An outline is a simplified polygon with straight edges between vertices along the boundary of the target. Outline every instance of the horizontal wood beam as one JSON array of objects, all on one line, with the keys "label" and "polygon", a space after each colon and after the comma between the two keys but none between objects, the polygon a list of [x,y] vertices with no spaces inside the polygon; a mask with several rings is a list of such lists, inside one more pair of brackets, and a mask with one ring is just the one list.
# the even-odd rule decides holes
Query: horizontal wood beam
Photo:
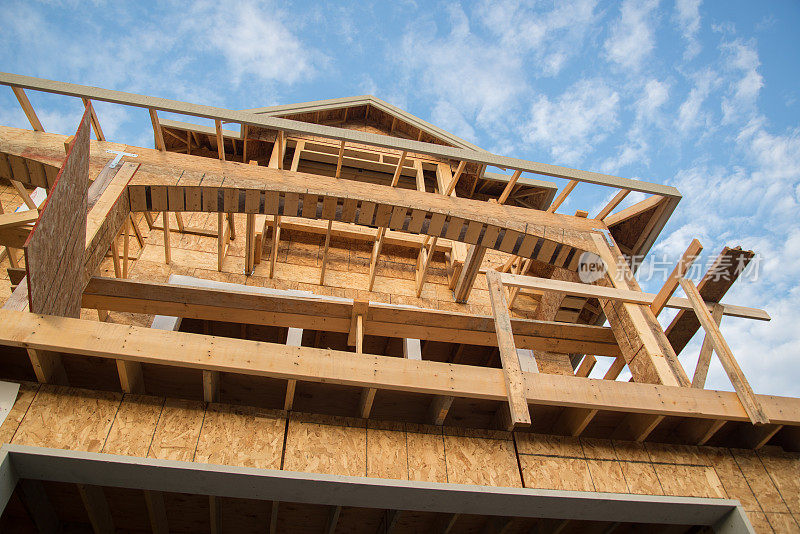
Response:
[{"label": "horizontal wood beam", "polygon": [[[182,285],[98,277],[93,277],[85,289],[82,304],[85,308],[124,312],[174,316],[206,320],[218,320],[351,333],[354,315],[365,314],[365,335],[421,339],[444,342],[491,346],[497,346],[492,317],[436,310],[417,309],[382,303],[351,302],[325,299],[261,294],[233,290],[190,287]],[[516,344],[521,348],[531,348],[564,353],[580,352],[617,357],[620,353],[613,334],[609,328],[586,325],[572,325],[523,319],[511,319]]]},{"label": "horizontal wood beam", "polygon": [[237,111],[124,92],[7,73],[0,73],[0,84],[10,86],[119,104],[218,120],[282,131],[289,134],[311,135],[423,154],[443,158],[521,171],[625,189],[680,198],[680,194],[674,187],[618,177],[604,174],[495,155],[488,152],[449,147],[394,137],[272,117],[245,111]]},{"label": "horizontal wood beam", "polygon": [[[538,291],[554,291],[561,292],[576,296],[591,298],[603,298],[637,304],[652,305],[658,295],[638,291],[599,286],[507,273],[501,273],[501,278],[504,286],[515,287]],[[722,304],[723,315],[767,321],[771,320],[769,314],[764,310],[736,305]],[[671,297],[665,302],[665,307],[690,311],[694,309],[689,299],[677,297]],[[706,306],[711,310],[716,303],[707,302]]]},{"label": "horizontal wood beam", "polygon": [[[0,313],[0,345],[28,348],[189,368],[365,387],[438,395],[485,399],[506,402],[506,393],[501,369],[389,357],[237,339],[215,337],[212,344],[202,335],[87,320],[39,315],[3,309]],[[735,393],[652,384],[598,380],[538,373],[525,373],[528,404],[582,408],[642,414],[737,421],[750,421]],[[771,423],[800,426],[800,399],[765,395],[756,395]]]}]

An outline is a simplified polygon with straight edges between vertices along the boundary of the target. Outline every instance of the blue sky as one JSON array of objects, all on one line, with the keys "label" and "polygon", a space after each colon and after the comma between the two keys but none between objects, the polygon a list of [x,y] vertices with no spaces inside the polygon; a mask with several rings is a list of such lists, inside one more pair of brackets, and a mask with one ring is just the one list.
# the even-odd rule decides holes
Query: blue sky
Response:
[{"label": "blue sky", "polygon": [[[798,70],[800,2],[654,0],[611,3],[578,0],[571,2],[379,2],[356,5],[314,2],[218,2],[117,4],[101,2],[0,2],[0,70],[237,109],[371,93],[496,153],[675,185],[685,196],[651,254],[676,260],[694,236],[713,257],[726,245],[753,249],[762,256],[757,280],[739,280],[725,301],[766,308],[774,317],[770,324],[726,317],[721,327],[756,392],[800,396],[800,313],[800,88]],[[146,112],[101,104],[96,105],[107,138],[152,147],[152,134]],[[80,113],[79,100],[32,93],[31,98],[47,130],[73,132]],[[560,211],[569,213],[584,208],[596,213],[613,192],[582,184]],[[25,118],[9,90],[0,90],[0,124],[27,127]],[[731,389],[726,376],[714,358],[707,387]],[[691,377],[701,341],[698,336],[680,357]],[[646,290],[657,291],[662,281],[642,281]]]}]

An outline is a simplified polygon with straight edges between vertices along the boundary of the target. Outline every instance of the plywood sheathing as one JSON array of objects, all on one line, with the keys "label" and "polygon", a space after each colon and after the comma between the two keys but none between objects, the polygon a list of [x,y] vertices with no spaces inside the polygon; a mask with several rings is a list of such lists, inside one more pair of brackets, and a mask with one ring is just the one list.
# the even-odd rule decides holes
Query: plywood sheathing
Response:
[{"label": "plywood sheathing", "polygon": [[800,455],[768,446],[760,451],[596,439],[426,426],[297,413],[288,415],[288,434],[284,437],[287,415],[283,412],[134,395],[123,395],[24,382],[9,416],[0,428],[0,442],[118,454],[277,469],[290,470],[360,476],[485,485],[661,495],[739,499],[755,525],[764,524],[778,532],[797,521],[800,508]]}]

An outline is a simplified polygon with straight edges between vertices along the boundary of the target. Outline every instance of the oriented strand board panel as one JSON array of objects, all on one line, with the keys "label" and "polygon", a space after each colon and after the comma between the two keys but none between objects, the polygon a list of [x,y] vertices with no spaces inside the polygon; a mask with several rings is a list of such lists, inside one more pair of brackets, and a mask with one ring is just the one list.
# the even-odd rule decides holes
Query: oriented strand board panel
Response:
[{"label": "oriented strand board panel", "polygon": [[447,468],[448,482],[453,483],[508,487],[523,487],[511,434],[506,432],[481,431],[468,429],[446,428],[444,437]]},{"label": "oriented strand board panel", "polygon": [[102,453],[145,457],[147,456],[164,403],[164,398],[141,395],[126,394],[121,403],[103,449]]},{"label": "oriented strand board panel", "polygon": [[86,390],[60,386],[42,385],[30,406],[12,441],[16,444],[76,450],[92,452],[101,452],[123,395],[116,393]]},{"label": "oriented strand board panel", "polygon": [[22,382],[19,389],[16,400],[5,420],[0,427],[0,444],[11,442],[13,437],[22,421],[40,386],[36,383]]},{"label": "oriented strand board panel", "polygon": [[29,307],[31,312],[79,318],[83,288],[83,257],[86,238],[86,227],[88,203],[88,192],[90,109],[87,108],[76,133],[75,138],[42,211],[24,247],[28,282]]},{"label": "oriented strand board panel", "polygon": [[519,458],[523,473],[525,488],[532,488],[577,491],[595,491],[588,465],[586,460],[582,458],[558,457],[521,454]]},{"label": "oriented strand board panel", "polygon": [[257,408],[212,403],[208,405],[195,456],[197,462],[269,469],[280,469],[286,419],[284,412]]},{"label": "oriented strand board panel", "polygon": [[408,465],[408,480],[444,483],[448,481],[447,476],[447,468],[445,456],[444,439],[441,427],[406,424],[406,434]]},{"label": "oriented strand board panel", "polygon": [[406,435],[403,425],[399,423],[386,423],[369,421],[367,425],[367,476],[378,478],[409,480],[409,471]]},{"label": "oriented strand board panel", "polygon": [[796,453],[787,453],[778,448],[766,447],[757,451],[763,465],[782,496],[791,513],[800,519],[800,455]]},{"label": "oriented strand board panel", "polygon": [[185,400],[167,399],[156,428],[148,456],[152,458],[185,461],[193,461],[198,439],[203,421],[204,407],[202,402]]},{"label": "oriented strand board panel", "polygon": [[353,476],[366,476],[366,456],[367,442],[366,429],[363,421],[342,418],[301,414],[292,414],[289,423],[283,469],[291,471],[300,471]]}]

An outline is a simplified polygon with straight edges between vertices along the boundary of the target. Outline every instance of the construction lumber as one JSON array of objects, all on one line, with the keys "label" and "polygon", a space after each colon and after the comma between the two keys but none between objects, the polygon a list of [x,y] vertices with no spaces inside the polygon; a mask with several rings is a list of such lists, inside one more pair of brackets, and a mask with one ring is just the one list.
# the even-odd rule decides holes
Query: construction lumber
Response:
[{"label": "construction lumber", "polygon": [[552,204],[548,207],[547,212],[554,213],[558,209],[572,191],[577,185],[579,183],[578,180],[571,180],[562,190],[555,199]]},{"label": "construction lumber", "polygon": [[393,149],[428,155],[439,158],[456,160],[568,179],[672,197],[677,201],[681,196],[674,187],[562,167],[495,155],[484,151],[469,150],[375,134],[261,115],[245,111],[236,111],[123,92],[8,73],[0,73],[0,84],[5,85],[138,107],[260,127],[272,130],[280,130],[288,134],[311,135]]},{"label": "construction lumber", "polygon": [[599,220],[604,220],[624,199],[631,191],[627,189],[622,189],[615,195],[603,209],[599,212],[595,218]]},{"label": "construction lumber", "polygon": [[769,421],[736,360],[730,348],[721,333],[712,315],[705,305],[696,286],[690,281],[684,278],[680,278],[679,283],[689,299],[693,304],[695,312],[706,333],[711,339],[712,345],[738,396],[753,423],[765,424]]},{"label": "construction lumber", "polygon": [[96,139],[99,141],[105,141],[105,137],[104,135],[95,110],[90,100],[83,98],[82,100],[85,107],[88,107],[90,111],[92,127],[95,133]]},{"label": "construction lumber", "polygon": [[[55,180],[63,160],[63,156],[46,163],[38,160],[0,150],[0,178],[5,178],[9,180],[14,188],[18,191],[23,184],[33,187],[42,187],[49,190]],[[27,199],[26,206],[31,201],[27,191],[22,189]]]},{"label": "construction lumber", "polygon": [[[692,387],[701,389],[705,387],[705,383],[707,376],[713,349],[713,341],[707,333],[704,337],[698,357],[698,362],[696,366],[692,382]],[[713,304],[712,309],[712,316],[718,329],[723,316],[723,306],[720,304]]]},{"label": "construction lumber", "polygon": [[80,303],[83,290],[83,261],[87,227],[89,148],[90,112],[86,109],[75,136],[75,141],[67,155],[46,203],[24,247],[30,310],[35,313],[76,317],[80,316]]},{"label": "construction lumber", "polygon": [[[180,367],[301,380],[429,394],[502,401],[507,399],[502,370],[498,369],[413,360],[306,347],[288,347],[284,345],[239,339],[215,337],[212,345],[202,335],[158,330],[142,327],[36,314],[3,309],[0,313],[0,345],[23,347],[103,358],[120,359]],[[750,421],[735,393],[639,383],[604,380],[588,380],[571,376],[525,373],[528,404],[592,409],[674,417]],[[772,424],[800,426],[800,399],[758,394],[758,399]],[[258,354],[270,356],[254,358]]]},{"label": "construction lumber", "polygon": [[154,145],[157,150],[162,151],[166,151],[166,147],[165,143],[162,129],[158,117],[157,110],[153,108],[149,108],[149,113],[154,133]]},{"label": "construction lumber", "polygon": [[651,307],[653,314],[657,317],[664,307],[669,299],[677,288],[679,279],[685,275],[691,265],[701,252],[703,247],[697,239],[693,239],[689,246],[680,259],[672,272],[668,277],[661,289],[653,300]]},{"label": "construction lumber", "polygon": [[[182,317],[208,320],[229,321],[351,333],[353,329],[353,316],[366,315],[365,334],[371,335],[490,346],[496,346],[493,318],[446,311],[419,309],[382,303],[352,302],[314,298],[260,294],[232,289],[197,288],[180,285],[94,277],[84,291],[82,304],[84,308]],[[564,324],[523,319],[511,319],[516,345],[521,348],[533,348],[564,353],[589,353],[616,357],[620,352],[613,334],[608,327]],[[356,346],[352,337],[348,344]]]},{"label": "construction lumber", "polygon": [[113,534],[116,532],[109,505],[102,487],[84,484],[77,484],[78,490],[95,534]]},{"label": "construction lumber", "polygon": [[503,287],[499,274],[495,271],[487,271],[487,280],[490,298],[494,315],[495,326],[508,399],[508,406],[510,417],[511,429],[530,426],[531,418],[525,392],[525,380],[520,365],[516,350],[510,317]]},{"label": "construction lumber", "polygon": [[[708,303],[719,303],[723,297],[748,265],[754,256],[754,252],[735,248],[724,247],[722,251],[697,285],[698,290],[703,300]],[[685,347],[701,326],[696,314],[691,310],[680,310],[665,331],[668,340],[675,352],[679,354]]]},{"label": "construction lumber", "polygon": [[[537,291],[551,291],[560,292],[570,295],[591,298],[603,298],[615,300],[622,302],[652,306],[658,295],[634,290],[623,289],[564,281],[509,273],[501,273],[500,276],[504,286],[522,288]],[[741,306],[719,304],[723,314],[729,316],[759,320],[770,320],[768,313],[763,310]],[[677,297],[671,297],[665,302],[665,307],[692,311],[693,307],[689,299]],[[713,302],[706,302],[707,308],[712,309],[718,304]]]},{"label": "construction lumber", "polygon": [[12,87],[12,90],[17,99],[34,131],[44,131],[44,129],[24,90],[20,87]]}]

